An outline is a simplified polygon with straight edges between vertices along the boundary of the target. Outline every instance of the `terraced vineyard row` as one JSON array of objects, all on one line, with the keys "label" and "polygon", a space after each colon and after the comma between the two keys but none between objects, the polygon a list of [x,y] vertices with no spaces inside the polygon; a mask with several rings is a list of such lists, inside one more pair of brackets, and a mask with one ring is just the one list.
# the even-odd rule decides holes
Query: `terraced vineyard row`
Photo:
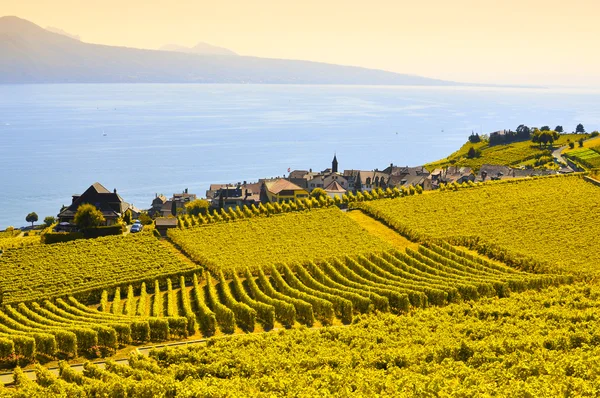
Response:
[{"label": "terraced vineyard row", "polygon": [[0,363],[25,363],[37,360],[45,361],[57,358],[71,358],[79,356],[105,356],[114,354],[118,348],[134,343],[143,343],[151,341],[163,341],[188,336],[188,323],[185,317],[172,316],[167,318],[103,313],[85,306],[70,296],[65,299],[57,299],[53,302],[46,300],[41,302],[21,303],[17,305],[6,305],[0,312]]},{"label": "terraced vineyard row", "polygon": [[21,397],[78,396],[184,396],[188,397],[275,396],[322,396],[326,390],[334,396],[343,395],[396,397],[407,396],[597,396],[597,356],[600,340],[597,323],[600,318],[600,292],[597,287],[582,284],[521,293],[505,299],[491,298],[416,311],[401,317],[388,314],[362,315],[348,328],[298,329],[212,340],[205,346],[180,347],[151,351],[148,357],[137,354],[130,355],[128,366],[108,361],[105,368],[87,363],[81,373],[61,362],[59,377],[38,365],[36,369],[38,383],[30,381],[18,368],[15,374],[15,389],[4,389],[4,395]]},{"label": "terraced vineyard row", "polygon": [[143,284],[138,295],[134,296],[134,289],[130,286],[127,301],[123,302],[118,291],[115,300],[109,303],[106,291],[99,309],[105,313],[139,315],[185,317],[187,321],[188,333],[194,334],[196,326],[202,335],[209,336],[219,332],[232,334],[237,328],[245,332],[255,331],[259,323],[265,331],[278,326],[290,327],[298,323],[308,326],[334,324],[338,322],[349,324],[357,314],[375,311],[406,313],[412,308],[420,308],[488,297],[505,297],[515,292],[569,282],[570,278],[554,275],[542,275],[522,273],[500,264],[474,256],[448,244],[419,246],[417,251],[407,248],[406,253],[393,250],[363,255],[341,257],[319,263],[309,262],[292,266],[280,265],[257,270],[254,274],[248,269],[227,279],[221,271],[216,274],[205,273],[199,277],[195,275],[191,278],[180,277],[175,290],[169,279],[165,291],[149,294]]}]

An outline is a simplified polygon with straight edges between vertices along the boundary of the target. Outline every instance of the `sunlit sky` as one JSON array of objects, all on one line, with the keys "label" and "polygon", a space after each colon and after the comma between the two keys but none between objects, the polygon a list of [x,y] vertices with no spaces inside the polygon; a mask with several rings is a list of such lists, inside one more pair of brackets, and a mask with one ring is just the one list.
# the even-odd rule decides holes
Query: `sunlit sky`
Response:
[{"label": "sunlit sky", "polygon": [[600,85],[600,21],[600,0],[594,0],[349,0],[208,0],[108,0],[96,1],[74,0],[0,0],[0,15],[15,15],[33,22],[43,27],[52,26],[80,36],[86,42],[154,49],[166,44],[193,45],[201,41],[231,49],[242,55],[308,60],[360,66],[466,82],[560,85]]}]

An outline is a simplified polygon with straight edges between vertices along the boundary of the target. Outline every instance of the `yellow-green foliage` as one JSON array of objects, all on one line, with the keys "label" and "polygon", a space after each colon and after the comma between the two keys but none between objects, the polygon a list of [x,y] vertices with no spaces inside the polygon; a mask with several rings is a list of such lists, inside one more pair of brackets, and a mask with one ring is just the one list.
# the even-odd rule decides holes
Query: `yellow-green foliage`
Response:
[{"label": "yellow-green foliage", "polygon": [[0,232],[0,250],[5,250],[13,248],[17,248],[27,246],[35,245],[40,243],[40,235],[24,236],[19,236],[20,231],[16,234]]},{"label": "yellow-green foliage", "polygon": [[256,218],[234,222],[195,227],[184,230],[173,229],[169,231],[169,235],[176,244],[195,261],[207,266],[217,274],[220,269],[224,272],[235,271],[243,271],[247,267],[254,270],[279,263],[288,263],[303,262],[348,254],[348,255],[387,249],[390,245],[370,235],[355,222],[346,216],[337,208],[326,209]]},{"label": "yellow-green foliage", "polygon": [[600,313],[600,293],[597,288],[578,286],[522,293],[506,299],[489,298],[475,303],[462,303],[412,312],[403,316],[384,314],[358,316],[355,325],[341,328],[297,329],[211,340],[209,344],[152,351],[149,357],[132,354],[128,366],[108,362],[105,370],[88,365],[83,377],[73,380],[70,374],[62,373],[64,384],[54,383],[51,388],[31,383],[18,384],[15,391],[23,396],[71,396],[65,391],[68,386],[87,392],[79,395],[96,395],[103,390],[106,396],[119,395],[119,391],[127,391],[128,396],[162,396],[171,395],[200,396],[367,396],[396,397],[427,396],[528,396],[532,397],[597,396],[597,377],[599,333],[596,326]]},{"label": "yellow-green foliage", "polygon": [[[431,171],[437,168],[453,165],[461,167],[470,167],[477,171],[484,164],[515,166],[549,153],[550,150],[530,141],[523,141],[502,145],[489,146],[487,141],[483,141],[473,144],[469,142],[465,143],[460,149],[444,159],[425,165],[427,169]],[[559,136],[558,140],[554,142],[554,148],[566,145],[568,140],[575,142],[581,138],[587,138],[588,134],[564,134]],[[471,147],[480,152],[480,156],[473,158],[468,158],[467,153]]]},{"label": "yellow-green foliage", "polygon": [[600,147],[596,147],[598,149],[582,148],[575,149],[567,153],[565,156],[571,158],[575,161],[588,168],[596,168],[600,167],[600,153],[597,151],[600,151]]},{"label": "yellow-green foliage", "polygon": [[95,239],[74,241],[49,245],[39,245],[7,250],[0,256],[0,268],[2,272],[0,287],[4,293],[4,303],[9,303],[47,298],[114,285],[118,285],[164,275],[180,273],[190,269],[192,265],[181,260],[164,249],[156,239],[149,235],[140,234],[127,236],[112,236]]},{"label": "yellow-green foliage", "polygon": [[478,236],[489,242],[495,243],[513,253],[531,257],[563,270],[598,272],[600,265],[600,252],[598,248],[600,225],[598,221],[600,197],[600,188],[585,181],[578,176],[516,180],[512,183],[490,184],[465,190],[449,191],[399,199],[387,199],[362,204],[367,211],[393,225],[396,229],[407,228],[435,238],[446,238],[450,236]]}]

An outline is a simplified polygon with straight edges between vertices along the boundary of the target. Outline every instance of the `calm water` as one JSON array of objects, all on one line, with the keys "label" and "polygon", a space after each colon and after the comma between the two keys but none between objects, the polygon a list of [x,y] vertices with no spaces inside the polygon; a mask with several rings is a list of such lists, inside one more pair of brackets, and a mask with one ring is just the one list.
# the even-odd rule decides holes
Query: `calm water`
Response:
[{"label": "calm water", "polygon": [[564,125],[569,132],[581,121],[589,131],[600,128],[600,92],[586,91],[525,89],[321,86],[257,85],[32,85],[0,86],[0,186],[1,194],[0,227],[26,225],[25,215],[36,210],[41,220],[48,215],[56,215],[61,205],[70,203],[71,194],[82,192],[96,180],[110,189],[117,188],[122,197],[140,208],[148,208],[155,193],[169,195],[187,188],[203,197],[210,183],[243,181],[286,174],[288,169],[325,169],[336,151],[341,169],[363,169],[383,168],[390,164],[417,165],[446,156],[460,146],[472,130],[487,132],[520,125]]}]

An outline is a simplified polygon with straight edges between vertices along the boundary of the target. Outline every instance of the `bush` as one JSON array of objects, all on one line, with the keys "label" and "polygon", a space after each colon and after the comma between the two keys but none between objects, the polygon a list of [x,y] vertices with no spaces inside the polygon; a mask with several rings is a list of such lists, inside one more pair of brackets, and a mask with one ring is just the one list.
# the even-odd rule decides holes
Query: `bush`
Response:
[{"label": "bush", "polygon": [[79,239],[83,239],[84,237],[83,233],[77,232],[69,233],[65,232],[61,232],[55,233],[50,232],[41,236],[41,242],[45,244],[52,244],[66,242]]},{"label": "bush", "polygon": [[37,354],[45,356],[48,358],[52,358],[55,357],[57,350],[57,342],[55,336],[48,334],[40,333],[36,333],[32,335],[36,342],[36,348]]},{"label": "bush", "polygon": [[36,343],[34,338],[25,336],[13,336],[12,339],[14,346],[14,352],[18,359],[27,362],[34,362],[36,355]]},{"label": "bush", "polygon": [[185,317],[168,317],[168,329],[171,337],[176,338],[184,338],[188,337],[188,319]]},{"label": "bush", "polygon": [[11,360],[14,353],[14,344],[12,340],[8,339],[9,338],[0,337],[0,362],[10,361]]},{"label": "bush", "polygon": [[141,321],[134,322],[130,325],[131,331],[131,337],[132,341],[140,343],[142,342],[146,342],[150,340],[150,329],[149,322]]},{"label": "bush", "polygon": [[594,138],[600,135],[600,132],[599,131],[596,131],[592,132],[590,137],[593,138]]},{"label": "bush", "polygon": [[148,323],[150,330],[150,339],[154,341],[165,341],[169,339],[169,321],[165,319],[161,318],[149,318]]},{"label": "bush", "polygon": [[85,238],[96,238],[105,236],[116,235],[121,235],[123,232],[123,226],[119,224],[115,224],[117,225],[86,228],[82,230]]},{"label": "bush", "polygon": [[73,357],[77,356],[78,350],[78,342],[77,337],[74,332],[68,331],[57,331],[53,332],[56,342],[57,351],[69,357]]}]

